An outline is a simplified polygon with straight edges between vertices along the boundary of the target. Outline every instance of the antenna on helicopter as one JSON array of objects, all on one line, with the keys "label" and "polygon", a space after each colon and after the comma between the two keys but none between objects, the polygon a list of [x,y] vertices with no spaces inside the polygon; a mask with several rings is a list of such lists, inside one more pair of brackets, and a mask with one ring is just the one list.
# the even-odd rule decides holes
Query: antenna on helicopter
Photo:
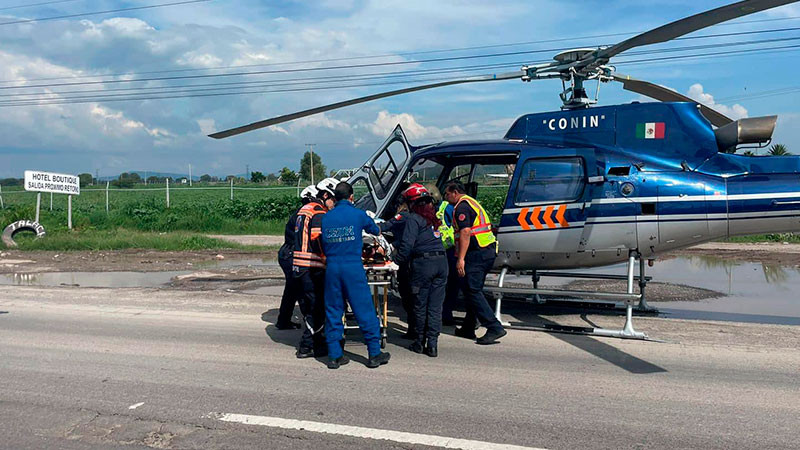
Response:
[{"label": "antenna on helicopter", "polygon": [[[585,81],[597,80],[598,84],[611,81],[621,82],[624,89],[662,101],[695,102],[689,98],[669,89],[646,81],[637,80],[625,75],[614,74],[615,68],[608,64],[613,57],[632,48],[669,41],[684,35],[730,20],[798,1],[794,0],[744,0],[681,19],[635,36],[611,46],[568,50],[555,55],[554,61],[536,65],[524,66],[518,71],[500,74],[493,74],[422,85],[370,95],[284,115],[211,134],[211,138],[220,139],[307,116],[374,100],[412,92],[460,84],[517,79],[524,81],[559,78],[563,84],[563,90],[560,94],[564,109],[575,109],[586,108],[597,102],[597,98],[591,99],[586,95]],[[704,105],[700,105],[701,112],[713,125],[720,127],[732,123],[732,119]]]}]

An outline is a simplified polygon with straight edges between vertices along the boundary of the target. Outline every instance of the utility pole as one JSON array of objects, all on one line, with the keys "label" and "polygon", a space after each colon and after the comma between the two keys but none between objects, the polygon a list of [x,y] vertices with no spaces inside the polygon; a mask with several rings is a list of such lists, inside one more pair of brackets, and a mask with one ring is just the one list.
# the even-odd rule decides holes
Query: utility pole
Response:
[{"label": "utility pole", "polygon": [[96,168],[95,183],[99,183],[99,170],[97,169]]},{"label": "utility pole", "polygon": [[247,164],[246,167],[246,180],[250,180],[251,176],[250,178],[249,164]]},{"label": "utility pole", "polygon": [[316,144],[304,144],[309,148],[310,154],[310,166],[311,184],[313,185],[315,184],[314,179],[314,170],[313,149]]},{"label": "utility pole", "polygon": [[191,188],[192,184],[192,171],[191,164],[189,164],[189,185]]}]

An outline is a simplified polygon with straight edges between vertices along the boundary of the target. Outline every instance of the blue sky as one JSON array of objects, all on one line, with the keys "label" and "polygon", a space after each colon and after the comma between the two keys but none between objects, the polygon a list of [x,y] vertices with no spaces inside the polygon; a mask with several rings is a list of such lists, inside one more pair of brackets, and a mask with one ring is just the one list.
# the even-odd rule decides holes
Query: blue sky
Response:
[{"label": "blue sky", "polygon": [[[103,15],[0,26],[0,89],[0,101],[43,98],[43,92],[51,102],[71,96],[82,96],[90,100],[102,90],[138,87],[181,86],[247,81],[271,81],[323,76],[385,75],[389,72],[506,63],[512,71],[515,63],[547,59],[552,55],[544,53],[432,63],[415,62],[393,66],[130,83],[60,86],[51,84],[284,69],[317,69],[335,65],[414,61],[433,58],[611,44],[627,36],[592,38],[579,37],[642,31],[728,2],[722,1],[596,1],[546,0],[487,2],[407,0],[403,2],[361,1],[277,2],[214,0],[202,3]],[[21,177],[25,169],[113,175],[130,169],[185,173],[191,162],[194,175],[243,173],[246,168],[274,173],[284,166],[297,169],[306,143],[313,143],[329,169],[359,166],[400,122],[414,145],[449,140],[500,137],[518,115],[558,109],[559,81],[528,83],[508,81],[442,88],[359,105],[220,141],[205,137],[207,133],[306,108],[404,86],[392,85],[309,91],[171,99],[14,106],[0,106],[0,177]],[[624,65],[622,61],[653,56],[619,56],[618,71],[674,88],[736,117],[780,114],[775,139],[800,154],[800,111],[797,93],[763,97],[753,95],[760,92],[800,86],[794,75],[798,49]],[[68,1],[35,7],[3,9],[40,0],[0,1],[0,23],[170,2],[166,0],[134,1]],[[800,7],[792,5],[740,19],[749,23],[712,27],[696,35],[800,27]],[[781,32],[691,40],[648,47],[643,50],[770,39],[800,38],[800,29]],[[601,103],[606,105],[643,99],[608,83],[601,88]],[[412,55],[406,53],[528,42],[529,44]],[[706,51],[797,45],[797,41],[788,40],[747,47],[740,46]],[[380,58],[303,63],[297,61],[359,57],[385,55]],[[45,87],[19,89],[36,83]]]}]

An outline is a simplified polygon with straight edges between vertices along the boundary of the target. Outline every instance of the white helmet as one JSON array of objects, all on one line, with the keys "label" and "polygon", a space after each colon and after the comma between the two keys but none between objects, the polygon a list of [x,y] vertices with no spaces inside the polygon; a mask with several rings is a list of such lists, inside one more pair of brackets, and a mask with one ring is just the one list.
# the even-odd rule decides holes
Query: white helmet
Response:
[{"label": "white helmet", "polygon": [[318,192],[317,188],[313,185],[309,185],[301,191],[300,196],[301,199],[312,199],[316,198]]},{"label": "white helmet", "polygon": [[334,193],[335,188],[340,182],[337,178],[329,177],[317,183],[316,187],[318,191],[324,191],[329,193],[333,198],[335,195],[335,191]]}]

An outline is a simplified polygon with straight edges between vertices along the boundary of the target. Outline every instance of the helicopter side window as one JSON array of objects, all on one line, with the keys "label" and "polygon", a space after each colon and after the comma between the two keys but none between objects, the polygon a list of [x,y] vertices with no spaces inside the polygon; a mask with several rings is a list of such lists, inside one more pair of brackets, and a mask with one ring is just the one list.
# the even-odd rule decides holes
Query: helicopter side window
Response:
[{"label": "helicopter side window", "polygon": [[374,188],[375,193],[379,199],[385,198],[389,190],[399,174],[399,168],[402,167],[406,160],[405,149],[402,142],[398,141],[394,141],[372,161],[371,168],[369,174],[370,180]]},{"label": "helicopter side window", "polygon": [[376,206],[373,198],[369,191],[369,188],[365,179],[363,178],[359,178],[352,182],[355,201],[354,205],[358,208],[367,211],[376,212]]},{"label": "helicopter side window", "polygon": [[515,204],[520,205],[535,203],[545,203],[568,202],[577,200],[582,193],[585,185],[583,158],[555,158],[553,159],[534,159],[526,161],[521,172],[521,179],[515,195]]}]

